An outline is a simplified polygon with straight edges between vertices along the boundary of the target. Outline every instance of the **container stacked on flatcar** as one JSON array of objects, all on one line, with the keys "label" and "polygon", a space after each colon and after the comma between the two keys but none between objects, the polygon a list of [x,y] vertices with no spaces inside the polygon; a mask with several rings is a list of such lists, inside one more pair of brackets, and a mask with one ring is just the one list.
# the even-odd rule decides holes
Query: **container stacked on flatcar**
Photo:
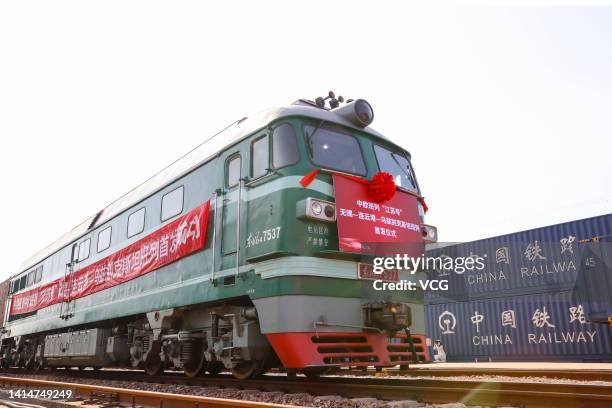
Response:
[{"label": "container stacked on flatcar", "polygon": [[609,238],[612,233],[612,215],[605,215],[471,242],[446,246],[429,251],[429,256],[476,256],[484,258],[485,268],[462,273],[431,271],[433,276],[450,280],[448,292],[427,292],[425,308],[428,336],[443,343],[447,359],[458,361],[545,360],[612,360],[612,329],[608,325],[608,316],[612,316],[612,255]]}]

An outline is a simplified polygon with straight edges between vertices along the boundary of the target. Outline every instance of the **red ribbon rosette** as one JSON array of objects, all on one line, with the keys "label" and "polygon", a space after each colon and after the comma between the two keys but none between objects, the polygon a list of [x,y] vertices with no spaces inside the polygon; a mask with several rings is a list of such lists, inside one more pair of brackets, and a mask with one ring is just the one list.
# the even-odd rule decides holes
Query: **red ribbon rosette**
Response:
[{"label": "red ribbon rosette", "polygon": [[390,200],[394,196],[396,192],[396,185],[393,177],[390,173],[386,172],[377,172],[373,177],[369,184],[368,189],[369,194],[373,201],[380,203]]}]

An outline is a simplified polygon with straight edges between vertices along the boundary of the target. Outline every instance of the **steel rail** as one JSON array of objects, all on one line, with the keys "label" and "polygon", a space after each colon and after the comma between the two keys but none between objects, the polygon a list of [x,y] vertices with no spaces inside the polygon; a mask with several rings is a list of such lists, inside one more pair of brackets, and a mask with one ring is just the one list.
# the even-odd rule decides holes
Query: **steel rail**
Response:
[{"label": "steel rail", "polygon": [[[113,403],[134,407],[138,406],[151,407],[182,408],[226,408],[230,407],[251,408],[280,408],[289,406],[284,405],[250,401],[197,396],[185,394],[179,394],[140,390],[85,384],[74,382],[62,382],[42,380],[28,378],[10,377],[0,376],[0,383],[4,388],[21,387],[45,389],[57,389],[72,390],[78,398],[86,400],[102,399],[106,404]],[[109,401],[104,401],[104,397],[108,397]]]},{"label": "steel rail", "polygon": [[[408,370],[386,369],[382,371],[342,370],[323,376],[323,378],[352,377],[350,376],[361,377],[439,377],[472,376],[496,376],[531,379],[531,378],[560,379],[582,381],[605,381],[612,382],[612,370],[587,369],[583,370],[571,370],[543,369],[539,370],[494,368],[489,369],[481,368],[446,368],[442,369],[432,368],[412,368]],[[116,375],[125,375],[135,378],[143,375],[141,371],[133,370],[103,370],[99,373],[124,373]],[[167,380],[175,377],[180,378],[184,375],[180,372],[166,371],[162,377],[157,377]],[[0,373],[5,372],[23,373],[22,369],[0,369]],[[203,381],[213,381],[216,377],[203,376],[199,378]],[[70,371],[55,370],[53,374],[70,374]],[[79,375],[87,375],[92,371],[79,371]],[[184,377],[186,383],[192,380]]]},{"label": "steel rail", "polygon": [[[306,393],[320,395],[340,395],[348,398],[367,397],[390,400],[418,400],[432,403],[463,402],[470,405],[486,405],[491,406],[508,405],[526,407],[612,407],[612,386],[599,384],[554,383],[530,382],[506,382],[494,380],[454,381],[439,379],[330,376],[314,380],[270,375],[255,379],[244,381],[227,376],[188,378],[176,373],[167,373],[161,376],[149,377],[134,371],[124,371],[106,370],[97,372],[93,371],[81,371],[77,375],[91,379],[129,381],[174,385],[187,385],[217,387],[230,387],[238,389],[255,389],[261,391],[279,391],[287,393]],[[10,382],[15,377],[0,377],[0,382],[3,378]]]},{"label": "steel rail", "polygon": [[612,406],[612,386],[596,384],[579,384],[524,382],[504,382],[479,380],[473,381],[451,381],[440,379],[407,379],[360,377],[356,378],[346,377],[323,377],[315,380],[305,379],[292,379],[280,376],[272,376],[244,381],[240,381],[233,378],[200,378],[195,382],[183,381],[184,377],[173,377],[164,376],[150,379],[155,382],[230,387],[242,389],[255,389],[265,391],[281,391],[287,393],[307,393],[319,395],[338,395],[349,398],[373,397],[384,400],[416,400],[433,403],[463,402],[467,405],[502,406],[539,407],[604,407],[608,408]]},{"label": "steel rail", "polygon": [[380,372],[353,370],[341,370],[335,373],[335,375],[376,376],[382,377],[387,376],[426,377],[441,377],[464,376],[491,376],[493,375],[511,377],[520,377],[576,380],[583,381],[608,381],[612,382],[612,370],[608,369],[586,369],[582,370],[572,369],[534,369],[492,368],[416,368],[412,367],[408,370],[386,369]]}]

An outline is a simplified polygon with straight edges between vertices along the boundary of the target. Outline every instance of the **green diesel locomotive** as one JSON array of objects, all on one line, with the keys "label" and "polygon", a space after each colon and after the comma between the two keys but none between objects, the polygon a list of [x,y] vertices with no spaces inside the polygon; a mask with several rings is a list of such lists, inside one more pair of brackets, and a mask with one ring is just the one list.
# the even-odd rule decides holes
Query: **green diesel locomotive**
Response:
[{"label": "green diesel locomotive", "polygon": [[[141,368],[153,376],[167,369],[183,370],[187,376],[230,370],[237,378],[248,378],[274,367],[316,375],[335,367],[395,366],[430,359],[424,335],[422,291],[384,292],[373,289],[373,279],[415,279],[403,270],[385,278],[371,273],[371,257],[376,251],[356,238],[365,231],[373,243],[418,244],[435,240],[435,229],[424,224],[424,203],[411,165],[409,153],[369,127],[375,113],[365,100],[343,102],[332,94],[315,101],[300,100],[289,106],[271,109],[237,121],[31,257],[11,280],[2,331],[1,365],[5,367],[17,366],[35,369],[50,367],[95,367],[117,366]],[[359,198],[371,178],[382,171],[392,176],[393,186],[386,191],[404,200],[396,209],[377,199]],[[339,208],[341,182],[345,198],[357,190],[355,203],[367,212]],[[400,213],[416,214],[416,220],[401,220]],[[391,214],[396,218],[376,215],[376,211]],[[404,232],[414,233],[407,243]]]}]

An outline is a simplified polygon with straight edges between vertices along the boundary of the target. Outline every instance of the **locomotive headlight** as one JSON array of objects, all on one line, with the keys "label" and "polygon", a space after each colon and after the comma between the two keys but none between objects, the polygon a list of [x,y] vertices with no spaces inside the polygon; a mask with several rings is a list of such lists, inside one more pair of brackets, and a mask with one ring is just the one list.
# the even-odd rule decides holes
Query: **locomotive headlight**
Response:
[{"label": "locomotive headlight", "polygon": [[362,99],[358,99],[355,103],[355,114],[364,127],[372,123],[374,115],[373,109],[370,104],[366,101]]},{"label": "locomotive headlight", "polygon": [[298,218],[302,218],[313,219],[321,221],[332,222],[336,221],[335,203],[310,197],[301,201],[296,204],[296,214]]},{"label": "locomotive headlight", "polygon": [[333,110],[333,112],[341,116],[352,123],[356,126],[364,128],[368,126],[373,122],[374,114],[372,106],[364,99],[357,99],[357,100],[350,102],[339,108]]}]

